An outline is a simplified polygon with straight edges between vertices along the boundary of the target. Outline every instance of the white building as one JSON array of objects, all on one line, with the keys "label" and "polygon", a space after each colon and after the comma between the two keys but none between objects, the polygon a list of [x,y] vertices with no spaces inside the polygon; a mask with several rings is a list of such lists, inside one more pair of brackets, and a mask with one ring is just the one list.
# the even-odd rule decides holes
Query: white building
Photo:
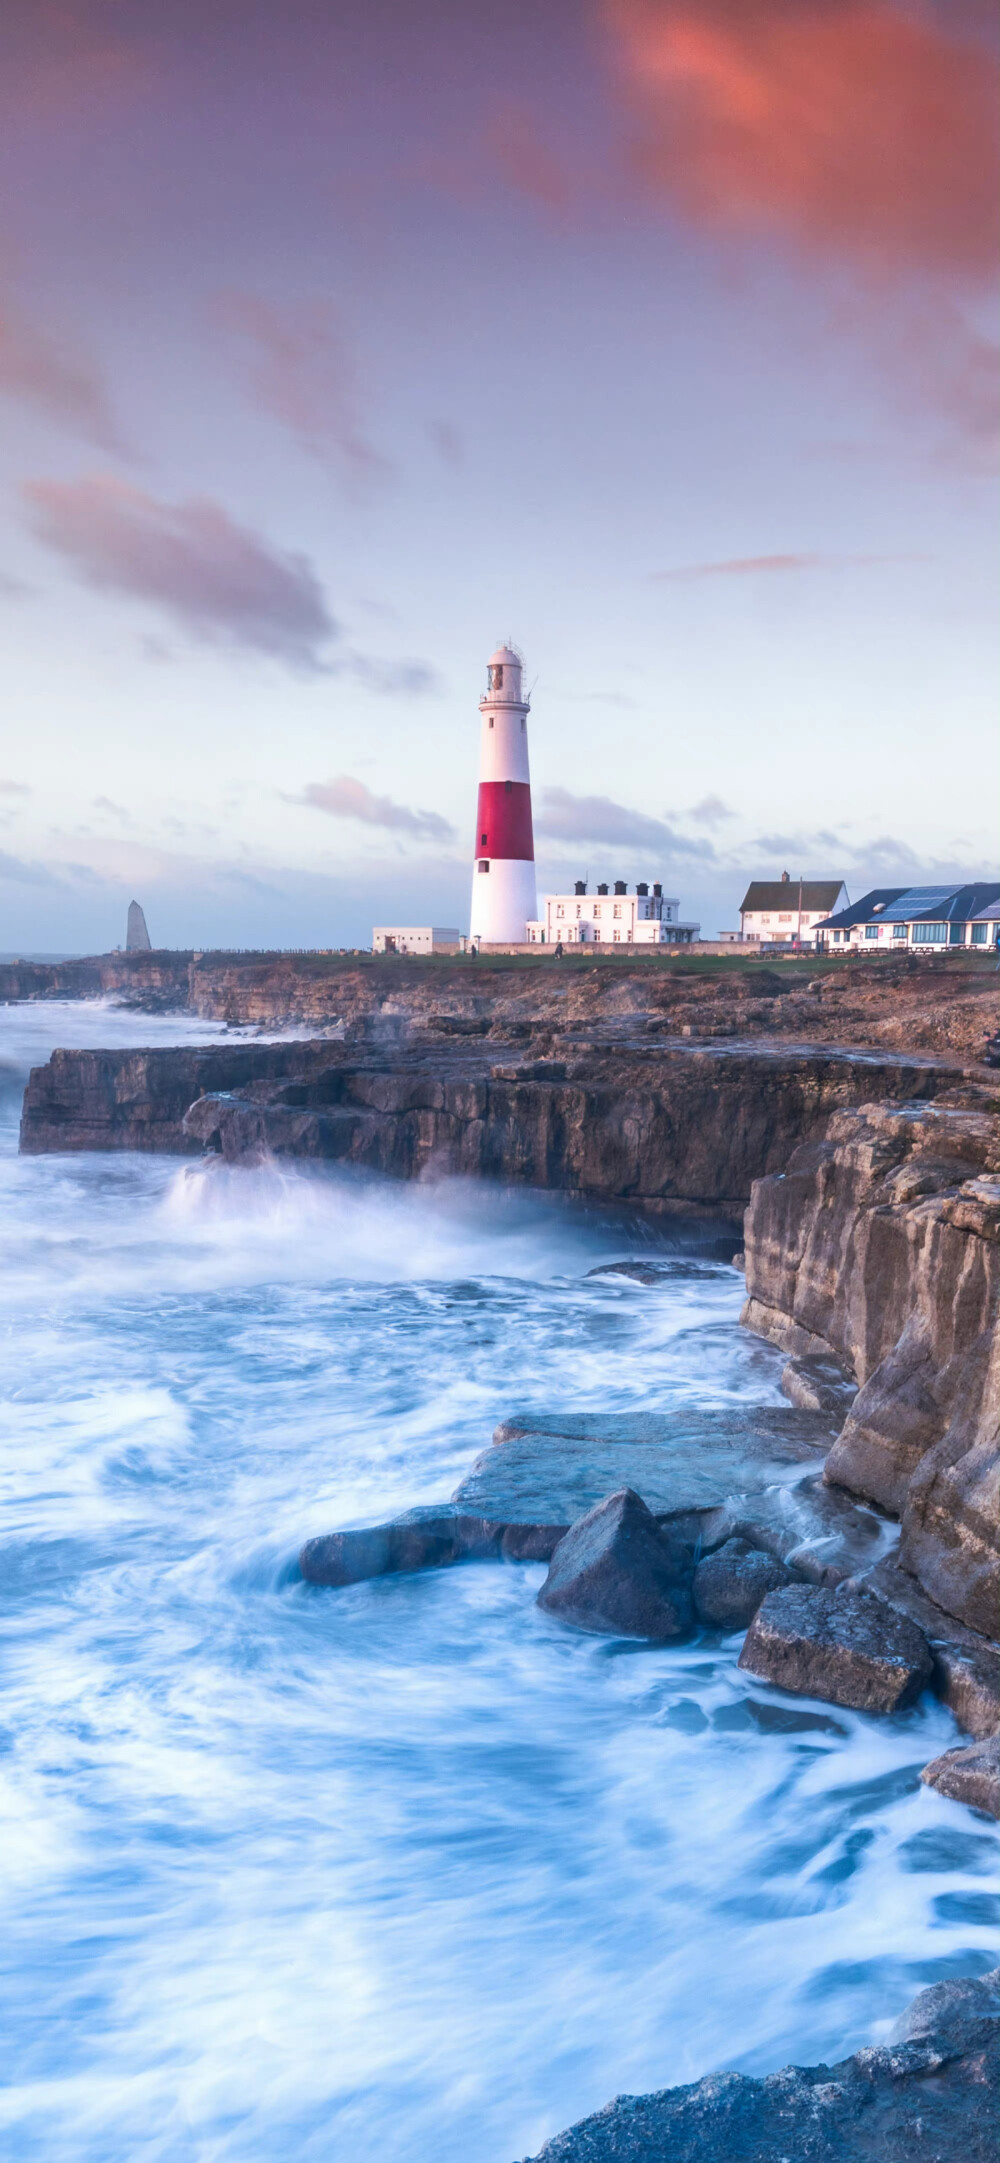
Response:
[{"label": "white building", "polygon": [[744,939],[758,939],[763,943],[791,943],[806,940],[813,943],[816,925],[849,906],[849,897],[844,883],[840,879],[818,880],[792,879],[787,871],[783,871],[779,881],[751,881],[740,908],[741,932]]},{"label": "white building", "polygon": [[688,944],[699,934],[699,924],[679,920],[679,900],[663,896],[661,883],[639,882],[631,895],[624,880],[599,884],[594,894],[588,894],[586,881],[576,881],[573,894],[545,895],[542,916],[528,921],[525,932],[529,943],[656,945]]},{"label": "white building", "polygon": [[989,948],[997,943],[998,912],[1000,908],[1000,882],[946,886],[938,885],[868,891],[855,906],[840,910],[818,926],[817,944],[832,954],[861,951],[866,954],[914,951],[925,953],[960,947]]},{"label": "white building", "polygon": [[461,935],[457,928],[425,926],[376,926],[373,930],[373,949],[374,953],[429,954],[440,950],[459,949]]}]

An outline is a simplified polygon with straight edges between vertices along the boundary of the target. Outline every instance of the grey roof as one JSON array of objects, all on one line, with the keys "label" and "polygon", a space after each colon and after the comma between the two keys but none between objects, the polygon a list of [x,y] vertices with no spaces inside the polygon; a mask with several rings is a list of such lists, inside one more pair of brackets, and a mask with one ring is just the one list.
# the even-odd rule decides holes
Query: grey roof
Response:
[{"label": "grey roof", "polygon": [[[794,878],[787,881],[751,881],[741,905],[741,911],[799,910],[799,881]],[[826,880],[803,880],[801,888],[801,906],[803,910],[832,909],[845,885],[842,879]]]},{"label": "grey roof", "polygon": [[889,913],[889,909],[908,889],[871,889],[861,900],[829,917],[815,929],[836,928],[849,928],[875,915],[884,916]]},{"label": "grey roof", "polygon": [[856,904],[833,915],[816,929],[848,929],[859,923],[875,919],[892,922],[935,921],[968,921],[1000,898],[1000,884],[956,884],[950,885],[926,885],[897,889],[872,889]]}]

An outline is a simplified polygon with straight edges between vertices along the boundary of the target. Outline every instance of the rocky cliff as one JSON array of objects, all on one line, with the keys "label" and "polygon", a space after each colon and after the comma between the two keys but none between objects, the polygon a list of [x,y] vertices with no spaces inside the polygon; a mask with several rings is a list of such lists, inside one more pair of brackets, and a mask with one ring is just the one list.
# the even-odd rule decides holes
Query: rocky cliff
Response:
[{"label": "rocky cliff", "polygon": [[21,1146],[26,1152],[137,1147],[187,1153],[209,1148],[234,1161],[251,1161],[265,1153],[348,1163],[394,1177],[452,1174],[732,1215],[742,1211],[754,1179],[783,1165],[797,1143],[823,1133],[831,1113],[871,1095],[935,1097],[955,1076],[937,1063],[761,1046],[650,1045],[642,1039],[567,1043],[564,1058],[502,1059],[480,1033],[417,1036],[406,1031],[394,1043],[375,1033],[368,1042],[311,1042],[125,1052],[60,1052],[31,1075],[24,1102]]},{"label": "rocky cliff", "polygon": [[867,1105],[835,1113],[824,1139],[797,1149],[783,1172],[754,1186],[746,1224],[747,1325],[793,1352],[831,1354],[852,1371],[861,1387],[827,1463],[826,1478],[902,1519],[901,1560],[937,1604],[984,1634],[1000,1636],[1000,1108],[988,1088],[964,1089],[931,1104]]},{"label": "rocky cliff", "polygon": [[542,953],[518,961],[387,957],[326,953],[122,953],[58,963],[0,963],[0,1001],[109,995],[143,1011],[186,1010],[211,1019],[270,1028],[292,1024],[319,1033],[335,1025],[405,1020],[420,1028],[450,1023],[517,1038],[570,1028],[601,1029],[625,1021],[651,1036],[780,1040],[875,1048],[897,1055],[926,1050],[974,1060],[988,1032],[1000,1026],[1000,983],[993,965],[970,954],[925,960],[883,957],[874,962],[801,960],[766,964],[736,950],[731,961],[691,954],[670,961],[656,955],[624,961],[609,954],[578,953],[558,963]]}]

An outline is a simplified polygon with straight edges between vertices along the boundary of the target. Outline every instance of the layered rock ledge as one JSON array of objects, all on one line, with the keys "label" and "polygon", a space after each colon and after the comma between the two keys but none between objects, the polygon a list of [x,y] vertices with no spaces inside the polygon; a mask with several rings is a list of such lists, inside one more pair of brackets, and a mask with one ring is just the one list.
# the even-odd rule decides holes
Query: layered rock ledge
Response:
[{"label": "layered rock ledge", "polygon": [[982,1089],[929,1104],[871,1105],[836,1112],[823,1139],[798,1148],[783,1173],[756,1183],[745,1223],[746,1324],[794,1354],[831,1358],[850,1371],[860,1387],[828,1460],[824,1478],[902,1520],[900,1560],[936,1605],[989,1639],[1000,1635],[1000,1122],[992,1092]]},{"label": "layered rock ledge", "polygon": [[933,1100],[955,1084],[955,1071],[940,1061],[785,1044],[650,1044],[619,1029],[599,1039],[565,1038],[558,1057],[504,1057],[480,1034],[417,1034],[401,1024],[394,1036],[362,1031],[359,1038],[131,1051],[60,1051],[30,1076],[24,1102],[20,1146],[28,1153],[84,1149],[153,1149],[188,1155],[209,1151],[243,1164],[271,1155],[345,1164],[389,1176],[458,1175],[731,1216],[742,1212],[755,1179],[783,1168],[796,1145],[822,1137],[833,1112],[872,1098]]}]

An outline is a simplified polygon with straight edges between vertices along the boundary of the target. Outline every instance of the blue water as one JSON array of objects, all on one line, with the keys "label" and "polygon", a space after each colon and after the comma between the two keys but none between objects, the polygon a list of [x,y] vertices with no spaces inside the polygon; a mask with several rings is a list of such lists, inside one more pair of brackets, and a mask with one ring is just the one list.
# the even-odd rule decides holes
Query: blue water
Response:
[{"label": "blue water", "polygon": [[447,1494],[508,1410],[778,1401],[779,1356],[739,1332],[740,1278],[699,1251],[664,1247],[665,1278],[652,1287],[588,1271],[641,1250],[636,1228],[546,1200],[458,1186],[402,1188],[268,1168],[243,1172],[136,1156],[18,1159],[19,1077],[54,1044],[207,1040],[211,1027],[71,1005],[0,1010],[4,1105],[0,1301],[5,1389],[0,1440],[0,1876],[0,2153],[35,2163],[508,2163],[616,2092],[686,2081],[725,2063],[753,2071],[840,2055],[881,2032],[922,1982],[995,1963],[997,1835],[987,1823],[918,1785],[918,1767],[956,1738],[951,1717],[932,1701],[891,1722],[787,1700],[737,1671],[738,1637],[652,1651],[573,1635],[536,1610],[539,1566],[485,1564],[328,1593],[298,1583],[293,1556],[309,1533]]}]

